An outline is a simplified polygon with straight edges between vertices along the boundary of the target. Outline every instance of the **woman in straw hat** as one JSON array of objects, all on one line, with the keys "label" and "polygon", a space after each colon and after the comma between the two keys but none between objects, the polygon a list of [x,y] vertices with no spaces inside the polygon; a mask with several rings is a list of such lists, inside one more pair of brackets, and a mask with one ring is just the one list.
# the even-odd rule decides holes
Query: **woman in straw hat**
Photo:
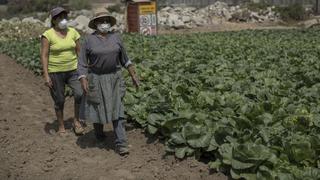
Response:
[{"label": "woman in straw hat", "polygon": [[77,69],[77,55],[80,49],[79,41],[80,35],[76,30],[67,26],[68,11],[60,6],[51,10],[50,14],[52,19],[51,22],[52,27],[43,33],[41,37],[41,60],[43,68],[43,73],[46,86],[50,87],[50,92],[54,102],[56,115],[59,125],[58,133],[61,135],[65,133],[63,114],[65,98],[65,85],[68,84],[73,91],[74,97],[74,121],[73,126],[76,134],[83,134],[84,131],[79,120],[79,109],[83,92],[80,84],[78,80]]},{"label": "woman in straw hat", "polygon": [[125,87],[124,80],[121,73],[121,68],[123,67],[127,69],[132,79],[134,85],[138,88],[139,84],[132,62],[129,59],[123,46],[123,43],[118,34],[112,32],[112,28],[116,23],[116,19],[107,13],[102,12],[96,14],[90,21],[88,26],[96,31],[95,32],[85,37],[81,47],[78,63],[78,73],[82,88],[85,94],[85,106],[84,113],[86,119],[93,123],[96,138],[101,141],[105,139],[105,136],[103,132],[103,124],[110,122],[112,122],[116,139],[116,150],[121,156],[129,153],[127,145],[127,140],[124,125],[124,109],[122,99],[125,93]]}]

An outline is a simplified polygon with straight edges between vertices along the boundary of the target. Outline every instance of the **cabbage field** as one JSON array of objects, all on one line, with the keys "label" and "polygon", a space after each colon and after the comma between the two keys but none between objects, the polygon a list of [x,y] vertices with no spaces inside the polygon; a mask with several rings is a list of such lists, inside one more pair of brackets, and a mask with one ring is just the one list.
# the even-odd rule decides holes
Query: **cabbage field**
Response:
[{"label": "cabbage field", "polygon": [[[137,122],[150,133],[164,138],[167,151],[182,159],[187,156],[204,157],[208,158],[210,168],[227,173],[234,179],[270,179],[289,180],[294,179],[303,180],[320,179],[320,111],[320,30],[275,30],[205,33],[182,35],[162,35],[155,37],[145,37],[138,35],[124,35],[123,38],[129,55],[136,65],[142,84],[141,88],[137,90],[131,86],[130,78],[127,78],[127,93],[125,98],[126,110],[129,118]],[[39,55],[39,38],[20,38],[13,40],[5,39],[0,42],[0,51],[11,56],[21,64],[38,74],[41,74]]]}]

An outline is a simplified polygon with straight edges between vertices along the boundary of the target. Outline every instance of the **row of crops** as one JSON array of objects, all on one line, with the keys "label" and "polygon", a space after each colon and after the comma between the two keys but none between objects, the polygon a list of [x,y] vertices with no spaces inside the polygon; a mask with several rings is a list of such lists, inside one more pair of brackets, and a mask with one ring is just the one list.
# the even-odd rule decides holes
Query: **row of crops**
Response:
[{"label": "row of crops", "polygon": [[[143,85],[137,92],[133,87],[128,86],[127,93],[125,99],[127,114],[150,133],[165,137],[165,143],[167,151],[173,153],[179,158],[190,156],[199,157],[203,155],[210,159],[209,167],[228,173],[233,179],[277,179],[286,180],[299,179],[303,180],[320,179],[319,161],[320,149],[320,60],[320,30],[291,30],[273,31],[268,31],[249,31],[180,35],[163,35],[155,37],[144,37],[137,35],[124,35],[123,37],[129,54],[135,63]],[[0,51],[11,56],[23,65],[38,74],[41,74],[39,59],[39,39],[20,39],[12,41],[7,39],[0,42]],[[127,78],[129,85],[131,80]]]}]

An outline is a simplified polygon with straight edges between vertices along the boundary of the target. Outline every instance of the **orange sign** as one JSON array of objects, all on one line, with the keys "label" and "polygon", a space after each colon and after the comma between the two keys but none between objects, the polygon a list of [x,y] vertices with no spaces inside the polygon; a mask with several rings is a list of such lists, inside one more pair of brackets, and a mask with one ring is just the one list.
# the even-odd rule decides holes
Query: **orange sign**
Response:
[{"label": "orange sign", "polygon": [[156,3],[154,2],[149,3],[151,4],[145,5],[140,5],[139,7],[139,11],[140,15],[153,14],[157,13],[156,12]]}]

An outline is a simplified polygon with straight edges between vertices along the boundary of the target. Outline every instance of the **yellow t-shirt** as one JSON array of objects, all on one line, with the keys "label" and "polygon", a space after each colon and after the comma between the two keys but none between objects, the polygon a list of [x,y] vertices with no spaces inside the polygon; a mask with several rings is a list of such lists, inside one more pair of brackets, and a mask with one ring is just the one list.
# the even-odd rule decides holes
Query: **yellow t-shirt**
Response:
[{"label": "yellow t-shirt", "polygon": [[53,28],[51,28],[43,33],[42,35],[49,40],[49,50],[48,71],[49,73],[54,72],[64,72],[73,70],[77,69],[77,58],[76,51],[75,46],[76,48],[76,43],[74,42],[80,38],[80,34],[73,28],[68,28],[68,31],[66,37],[62,38],[63,37],[58,36]]}]

